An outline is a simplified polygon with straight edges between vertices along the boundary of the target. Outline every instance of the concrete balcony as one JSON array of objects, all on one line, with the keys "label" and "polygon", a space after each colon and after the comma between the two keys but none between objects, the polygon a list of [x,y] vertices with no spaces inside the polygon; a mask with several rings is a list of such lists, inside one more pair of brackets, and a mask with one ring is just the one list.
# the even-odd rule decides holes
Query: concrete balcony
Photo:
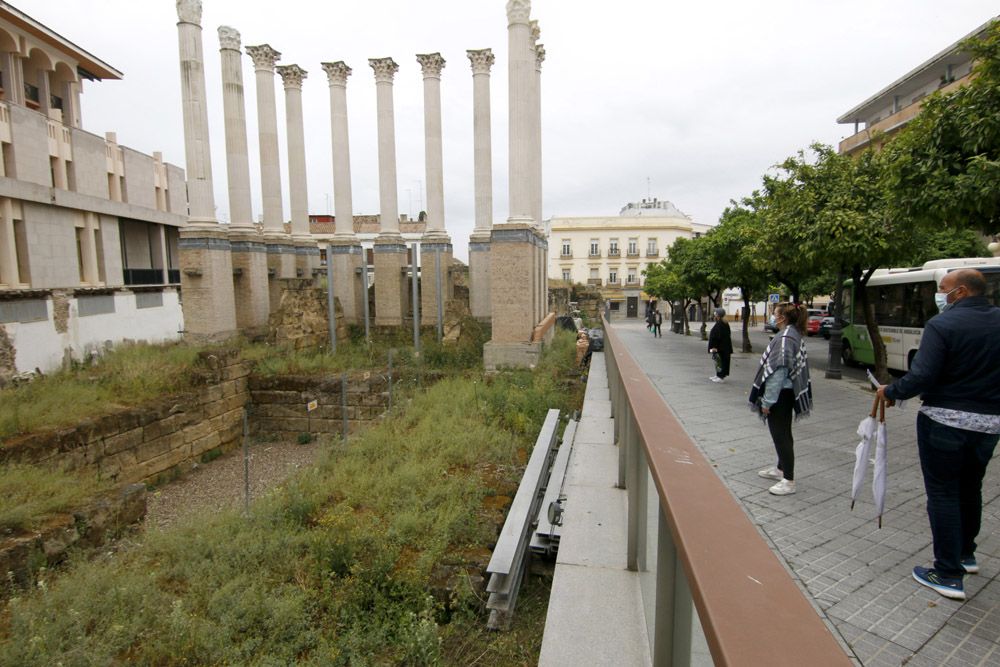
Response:
[{"label": "concrete balcony", "polygon": [[608,257],[620,257],[621,255],[620,250],[618,249],[609,249],[608,253]]},{"label": "concrete balcony", "polygon": [[646,258],[654,258],[659,257],[659,253],[657,249],[652,251],[647,250],[646,254]]},{"label": "concrete balcony", "polygon": [[589,278],[586,283],[587,285],[594,286],[602,286],[603,281],[599,278]]},{"label": "concrete balcony", "polygon": [[629,258],[637,258],[641,255],[640,254],[637,250],[635,251],[630,251],[632,250],[628,251],[626,256]]},{"label": "concrete balcony", "polygon": [[598,258],[602,257],[602,253],[599,251],[597,252],[592,252],[588,253],[588,258]]}]

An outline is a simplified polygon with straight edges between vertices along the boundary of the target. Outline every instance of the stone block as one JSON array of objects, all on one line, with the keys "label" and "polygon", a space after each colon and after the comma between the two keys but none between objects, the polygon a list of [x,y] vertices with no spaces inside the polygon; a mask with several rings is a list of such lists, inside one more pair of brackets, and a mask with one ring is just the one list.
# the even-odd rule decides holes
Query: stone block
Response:
[{"label": "stone block", "polygon": [[184,447],[185,441],[183,432],[176,432],[152,440],[148,440],[134,449],[136,460],[141,463],[155,458],[164,454],[172,450]]},{"label": "stone block", "polygon": [[205,419],[212,419],[226,411],[226,406],[225,401],[220,399],[204,405]]},{"label": "stone block", "polygon": [[255,405],[270,404],[296,404],[301,402],[301,395],[299,391],[263,390],[255,390],[251,392],[252,400]]},{"label": "stone block", "polygon": [[198,457],[204,452],[219,446],[223,443],[219,431],[213,431],[206,436],[195,441],[191,445],[190,455],[193,457]]},{"label": "stone block", "polygon": [[211,385],[203,389],[202,392],[201,399],[203,403],[208,403],[218,401],[223,398],[223,389],[220,383],[215,385]]},{"label": "stone block", "polygon": [[248,366],[242,363],[237,364],[225,368],[222,372],[222,378],[224,381],[228,381],[240,379],[248,377],[250,374],[250,370]]},{"label": "stone block", "polygon": [[122,433],[105,438],[103,452],[104,456],[112,455],[122,451],[134,448],[143,442],[144,432],[143,428],[134,428]]},{"label": "stone block", "polygon": [[244,408],[247,403],[247,396],[235,394],[225,398],[222,402],[223,407],[226,412]]},{"label": "stone block", "polygon": [[224,398],[231,397],[237,393],[236,384],[236,380],[228,380],[221,383],[222,394]]},{"label": "stone block", "polygon": [[202,438],[212,431],[209,421],[202,421],[187,428],[183,431],[185,442],[190,443]]},{"label": "stone block", "polygon": [[165,435],[175,432],[182,427],[181,423],[182,417],[175,415],[171,415],[146,424],[143,428],[144,434],[143,439],[147,442],[155,440]]}]

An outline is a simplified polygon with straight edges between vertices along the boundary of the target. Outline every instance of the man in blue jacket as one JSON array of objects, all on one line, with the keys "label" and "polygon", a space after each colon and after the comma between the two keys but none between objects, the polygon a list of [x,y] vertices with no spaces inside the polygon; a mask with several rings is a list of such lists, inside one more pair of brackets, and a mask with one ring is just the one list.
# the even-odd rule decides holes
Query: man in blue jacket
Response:
[{"label": "man in blue jacket", "polygon": [[922,402],[917,418],[918,449],[927,497],[927,508],[933,540],[934,559],[933,568],[914,567],[913,578],[949,599],[965,600],[963,576],[980,571],[975,557],[976,539],[980,529],[982,510],[982,480],[1000,436],[1000,308],[992,305],[984,295],[987,285],[982,273],[971,269],[960,269],[948,273],[941,279],[935,299],[941,313],[926,322],[919,349],[907,374],[896,382],[878,389],[878,395],[890,405],[895,401],[920,395]]}]

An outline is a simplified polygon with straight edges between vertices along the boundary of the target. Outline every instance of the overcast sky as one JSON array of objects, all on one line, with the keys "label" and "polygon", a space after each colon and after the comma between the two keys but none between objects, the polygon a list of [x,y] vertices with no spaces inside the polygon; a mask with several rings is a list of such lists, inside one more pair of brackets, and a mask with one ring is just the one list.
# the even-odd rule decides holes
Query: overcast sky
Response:
[{"label": "overcast sky", "polygon": [[[668,199],[699,223],[714,224],[729,201],[752,192],[769,166],[815,141],[835,144],[854,128],[836,124],[837,117],[994,16],[996,0],[794,0],[687,2],[660,0],[534,0],[531,17],[539,20],[547,56],[542,68],[544,216],[613,215],[627,202],[650,196]],[[459,258],[467,258],[467,240],[473,225],[472,75],[465,49],[492,48],[497,59],[491,76],[495,221],[507,218],[507,38],[504,0],[348,0],[344,2],[231,0],[204,0],[202,18],[216,204],[219,220],[229,221],[217,27],[226,24],[240,31],[244,45],[267,43],[282,53],[280,64],[298,64],[310,73],[303,90],[310,213],[333,212],[328,83],[320,62],[343,60],[354,70],[347,87],[354,213],[378,213],[377,145],[374,77],[367,58],[391,56],[400,66],[394,85],[400,213],[417,214],[425,200],[422,77],[414,54],[440,51],[447,62],[442,78],[446,226]],[[165,161],[185,166],[175,4],[172,0],[13,0],[16,7],[124,73],[122,81],[85,82],[82,103],[84,128],[95,133],[117,131],[119,143],[146,153],[162,150]],[[254,73],[249,57],[243,57],[254,213],[261,214]],[[282,164],[286,165],[284,92],[275,76]],[[282,166],[286,219],[289,215],[286,167]]]}]

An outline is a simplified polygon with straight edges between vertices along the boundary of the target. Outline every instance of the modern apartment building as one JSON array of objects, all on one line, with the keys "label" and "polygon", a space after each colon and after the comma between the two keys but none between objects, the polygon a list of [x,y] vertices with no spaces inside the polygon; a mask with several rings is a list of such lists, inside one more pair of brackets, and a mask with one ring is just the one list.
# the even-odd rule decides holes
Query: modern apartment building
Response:
[{"label": "modern apartment building", "polygon": [[987,22],[842,115],[836,119],[839,124],[854,124],[854,133],[839,142],[839,152],[846,154],[852,154],[874,145],[878,146],[881,142],[890,137],[918,114],[924,98],[938,90],[948,92],[964,84],[969,79],[973,64],[972,55],[961,47],[961,43],[969,38],[983,35],[991,22]]},{"label": "modern apartment building", "polygon": [[694,222],[668,201],[653,198],[626,204],[617,216],[583,217],[552,217],[546,224],[549,243],[549,279],[596,286],[610,303],[613,310],[625,310],[628,316],[635,316],[640,312],[639,303],[645,296],[642,291],[644,269],[665,259],[667,250],[677,238],[691,238],[699,236],[711,227]]},{"label": "modern apartment building", "polygon": [[0,378],[32,369],[53,370],[69,357],[78,359],[95,350],[126,339],[156,341],[178,338],[183,327],[179,290],[178,231],[187,221],[187,200],[183,169],[163,162],[160,154],[147,155],[118,144],[114,132],[99,136],[82,128],[80,95],[83,83],[121,79],[122,73],[5,2],[0,2]]}]

